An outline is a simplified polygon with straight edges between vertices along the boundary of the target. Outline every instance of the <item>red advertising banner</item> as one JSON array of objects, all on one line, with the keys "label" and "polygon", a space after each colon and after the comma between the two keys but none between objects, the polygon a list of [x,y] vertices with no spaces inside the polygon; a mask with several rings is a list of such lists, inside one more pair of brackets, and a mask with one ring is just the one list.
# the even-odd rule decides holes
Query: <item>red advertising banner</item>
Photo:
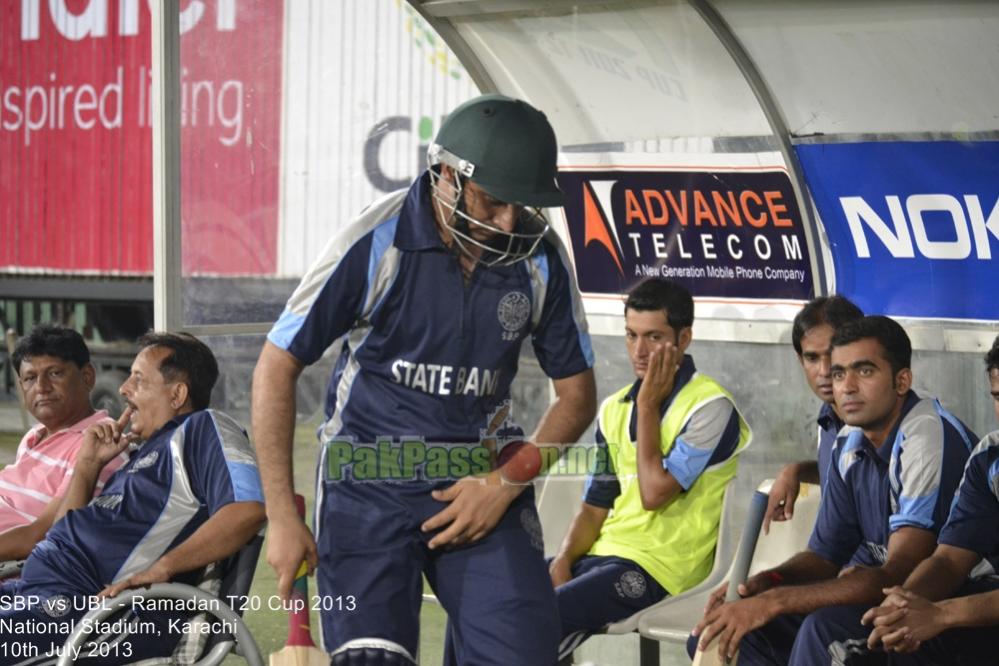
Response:
[{"label": "red advertising banner", "polygon": [[[0,269],[46,273],[147,274],[152,271],[150,14],[148,0],[11,0],[0,4]],[[282,3],[271,0],[192,0],[181,4],[181,77],[183,266],[185,274],[266,275],[276,270],[278,183],[280,143]]]}]

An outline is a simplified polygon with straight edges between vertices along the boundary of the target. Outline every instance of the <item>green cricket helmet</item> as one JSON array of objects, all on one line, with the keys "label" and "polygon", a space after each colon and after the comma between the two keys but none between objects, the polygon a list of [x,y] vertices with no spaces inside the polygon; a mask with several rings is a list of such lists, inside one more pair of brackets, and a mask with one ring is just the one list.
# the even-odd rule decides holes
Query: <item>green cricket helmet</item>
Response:
[{"label": "green cricket helmet", "polygon": [[[445,163],[455,171],[457,181],[452,188],[440,188],[440,171],[431,167],[433,194],[460,250],[487,266],[511,264],[530,256],[549,227],[538,209],[564,205],[564,197],[556,182],[557,143],[554,132],[545,115],[524,101],[494,94],[475,98],[459,106],[447,117],[427,154],[430,167]],[[462,178],[471,180],[497,200],[521,207],[514,232],[506,232],[470,216],[464,210]],[[491,234],[488,242],[482,242],[470,236],[470,230],[476,227],[487,229]]]}]

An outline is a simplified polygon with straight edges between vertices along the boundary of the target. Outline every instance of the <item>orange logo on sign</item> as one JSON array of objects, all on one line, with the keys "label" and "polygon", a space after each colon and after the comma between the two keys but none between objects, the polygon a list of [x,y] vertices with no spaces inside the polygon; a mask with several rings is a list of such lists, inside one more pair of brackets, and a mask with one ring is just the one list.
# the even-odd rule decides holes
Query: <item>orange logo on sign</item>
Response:
[{"label": "orange logo on sign", "polygon": [[590,183],[585,183],[583,188],[584,204],[584,247],[588,247],[591,242],[599,243],[610,253],[615,262],[620,273],[624,276],[624,271],[620,255],[612,238],[608,221],[600,206],[594,198]]}]

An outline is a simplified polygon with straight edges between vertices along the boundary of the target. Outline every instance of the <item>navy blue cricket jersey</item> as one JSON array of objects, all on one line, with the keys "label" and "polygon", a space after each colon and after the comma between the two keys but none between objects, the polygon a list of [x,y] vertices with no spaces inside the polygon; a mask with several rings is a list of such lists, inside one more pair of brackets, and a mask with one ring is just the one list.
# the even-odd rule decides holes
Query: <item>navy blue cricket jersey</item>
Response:
[{"label": "navy blue cricket jersey", "polygon": [[824,402],[816,418],[817,428],[817,458],[820,486],[824,488],[832,458],[832,452],[839,432],[845,424],[840,419],[830,404]]},{"label": "navy blue cricket jersey", "polygon": [[939,536],[938,542],[976,552],[985,559],[985,567],[976,569],[974,575],[995,575],[999,570],[999,431],[995,431],[983,438],[969,458],[959,490],[947,522]]},{"label": "navy blue cricket jersey", "polygon": [[146,569],[168,550],[187,539],[214,513],[231,502],[264,501],[255,457],[244,430],[227,415],[209,409],[175,417],[134,452],[130,461],[110,478],[102,493],[86,506],[67,513],[63,519],[55,523],[24,564],[19,592],[24,595],[56,592],[92,595],[109,585]]},{"label": "navy blue cricket jersey", "polygon": [[834,448],[816,523],[808,545],[809,549],[830,562],[842,566],[851,561],[870,566],[879,566],[885,562],[889,537],[897,529],[907,526],[939,532],[945,522],[971,448],[976,437],[968,428],[933,399],[921,399],[911,390],[906,397],[899,420],[880,448],[874,448],[859,428],[847,426],[841,431]]},{"label": "navy blue cricket jersey", "polygon": [[477,268],[466,283],[456,256],[443,245],[432,213],[427,172],[409,190],[393,193],[372,204],[340,234],[333,238],[290,298],[285,310],[268,335],[268,340],[306,365],[315,362],[337,340],[343,338],[343,348],[329,385],[322,440],[347,437],[364,444],[384,438],[420,437],[429,442],[478,442],[497,406],[508,399],[523,339],[530,337],[541,367],[550,378],[565,378],[593,366],[593,356],[583,311],[563,249],[554,233],[549,234],[530,258],[507,267]]}]

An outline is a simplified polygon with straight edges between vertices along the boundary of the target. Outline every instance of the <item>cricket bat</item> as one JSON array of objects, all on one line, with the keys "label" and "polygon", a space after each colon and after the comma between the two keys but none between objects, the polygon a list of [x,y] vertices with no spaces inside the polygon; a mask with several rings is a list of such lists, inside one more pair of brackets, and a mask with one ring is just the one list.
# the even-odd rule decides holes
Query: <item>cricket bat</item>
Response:
[{"label": "cricket bat", "polygon": [[[328,666],[330,658],[327,654],[316,646],[311,636],[310,623],[310,607],[307,582],[307,565],[303,561],[296,575],[291,595],[288,628],[288,636],[284,648],[271,654],[269,660],[270,666]],[[305,511],[304,498],[296,493],[295,502],[299,515],[304,518]]]},{"label": "cricket bat", "polygon": [[[738,586],[747,579],[768,503],[768,494],[756,490],[752,498],[739,546],[732,566],[730,570],[729,585],[726,594],[726,602],[738,599]],[[717,644],[712,641],[704,651],[697,650],[691,666],[736,666],[738,661],[738,652],[730,661],[726,662],[720,657]]]},{"label": "cricket bat", "polygon": [[497,461],[497,440],[494,435],[501,425],[510,411],[510,403],[508,402],[502,405],[493,416],[485,432],[481,434],[481,443],[489,452],[494,468]]}]

